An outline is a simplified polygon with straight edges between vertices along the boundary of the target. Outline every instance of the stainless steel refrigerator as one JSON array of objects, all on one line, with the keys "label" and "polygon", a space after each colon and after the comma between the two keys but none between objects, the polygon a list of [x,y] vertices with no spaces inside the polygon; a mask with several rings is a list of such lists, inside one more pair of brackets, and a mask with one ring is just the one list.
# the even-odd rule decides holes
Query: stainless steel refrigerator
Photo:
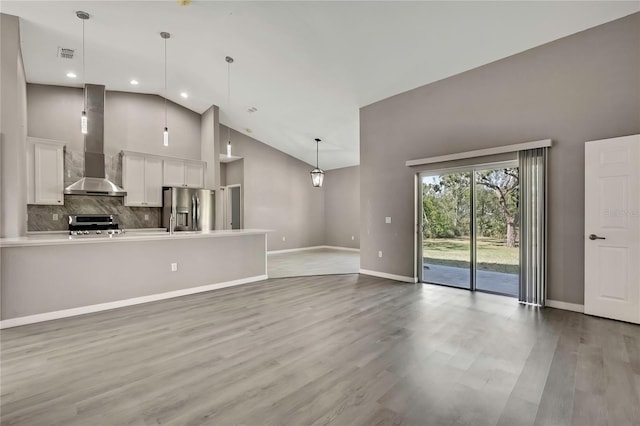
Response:
[{"label": "stainless steel refrigerator", "polygon": [[215,191],[206,189],[198,189],[178,187],[163,187],[163,203],[162,224],[169,232],[174,231],[178,232],[183,231],[210,231],[215,229]]}]

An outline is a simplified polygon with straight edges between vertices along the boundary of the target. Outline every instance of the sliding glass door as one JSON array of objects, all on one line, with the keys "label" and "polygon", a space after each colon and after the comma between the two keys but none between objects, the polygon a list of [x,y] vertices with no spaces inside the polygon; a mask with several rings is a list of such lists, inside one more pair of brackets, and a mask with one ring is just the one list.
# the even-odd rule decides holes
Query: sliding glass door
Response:
[{"label": "sliding glass door", "polygon": [[475,257],[476,273],[475,286],[477,290],[507,295],[517,297],[519,288],[519,251],[518,246],[519,240],[518,167],[492,169],[474,170],[475,180]]},{"label": "sliding glass door", "polygon": [[426,176],[422,178],[423,252],[423,280],[427,280],[432,283],[470,289],[471,285],[471,236],[472,214],[471,205],[472,173],[466,172]]},{"label": "sliding glass door", "polygon": [[421,175],[421,214],[422,281],[431,283],[512,296],[517,296],[519,287],[519,232],[518,171],[517,164],[510,162],[497,165]]}]

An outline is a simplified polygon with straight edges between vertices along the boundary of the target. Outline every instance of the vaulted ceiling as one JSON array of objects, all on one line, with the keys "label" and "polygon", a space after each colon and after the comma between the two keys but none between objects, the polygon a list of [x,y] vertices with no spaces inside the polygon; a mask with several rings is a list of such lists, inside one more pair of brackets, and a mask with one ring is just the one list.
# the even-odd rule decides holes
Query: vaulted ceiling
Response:
[{"label": "vaulted ceiling", "polygon": [[[640,1],[564,2],[473,1],[465,2],[336,1],[246,2],[193,1],[190,6],[179,6],[175,0],[161,1],[2,1],[1,12],[20,16],[24,60],[28,82],[72,86],[82,86],[82,24],[74,12],[82,9],[92,16],[86,23],[86,82],[105,84],[108,90],[163,94],[163,41],[158,33],[165,30],[173,35],[168,42],[168,99],[200,113],[213,104],[221,107],[221,122],[310,164],[315,164],[315,137],[325,140],[320,149],[321,167],[329,169],[359,164],[359,108],[393,95],[433,82],[600,24],[640,11]],[[227,100],[227,54],[236,60],[231,66],[231,105]],[[58,47],[77,49],[74,59],[62,59],[57,56]],[[77,73],[76,80],[65,76],[70,71]],[[132,87],[132,78],[140,83]]]}]

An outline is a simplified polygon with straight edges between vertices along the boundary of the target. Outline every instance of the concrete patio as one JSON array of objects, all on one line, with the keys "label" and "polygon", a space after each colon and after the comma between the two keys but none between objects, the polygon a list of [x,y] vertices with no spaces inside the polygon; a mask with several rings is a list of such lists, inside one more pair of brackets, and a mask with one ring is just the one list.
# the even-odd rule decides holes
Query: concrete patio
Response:
[{"label": "concrete patio", "polygon": [[[468,289],[470,285],[470,269],[424,263],[423,281],[428,283],[441,284]],[[517,274],[478,270],[476,286],[478,290],[501,294],[516,297],[518,296],[519,284],[519,278]]]}]

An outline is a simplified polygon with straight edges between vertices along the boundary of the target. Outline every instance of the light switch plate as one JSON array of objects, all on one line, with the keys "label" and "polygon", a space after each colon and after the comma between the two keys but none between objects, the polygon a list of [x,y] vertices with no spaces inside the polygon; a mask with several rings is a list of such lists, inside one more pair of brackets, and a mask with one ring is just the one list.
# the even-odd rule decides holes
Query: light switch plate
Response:
[{"label": "light switch plate", "polygon": [[378,251],[378,257],[381,258],[383,257],[382,251]]},{"label": "light switch plate", "polygon": [[391,217],[385,217],[385,222],[386,224],[390,224],[391,222]]},{"label": "light switch plate", "polygon": [[144,215],[144,220],[147,221],[149,220],[149,215],[147,214]]},{"label": "light switch plate", "polygon": [[52,218],[55,222],[56,221],[60,218],[59,217],[57,213],[53,213]]},{"label": "light switch plate", "polygon": [[176,272],[178,269],[178,264],[176,263],[171,263],[171,270],[172,272]]}]

